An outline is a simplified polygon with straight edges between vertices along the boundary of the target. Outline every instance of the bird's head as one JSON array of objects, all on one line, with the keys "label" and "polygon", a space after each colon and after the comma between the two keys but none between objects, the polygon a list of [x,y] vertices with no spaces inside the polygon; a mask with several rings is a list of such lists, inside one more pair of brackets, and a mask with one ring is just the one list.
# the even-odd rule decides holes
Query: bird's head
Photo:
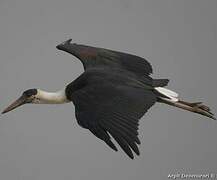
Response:
[{"label": "bird's head", "polygon": [[39,98],[38,100],[37,93],[38,95],[38,90],[36,89],[29,89],[25,91],[24,91],[20,97],[5,109],[4,110],[2,113],[3,114],[8,112],[18,107],[27,103],[37,103],[37,102],[41,100]]},{"label": "bird's head", "polygon": [[2,114],[6,113],[20,106],[28,103],[37,104],[61,104],[70,102],[70,101],[67,97],[65,92],[65,88],[61,90],[56,92],[47,92],[40,89],[29,89],[23,92],[21,96],[9,106],[2,112]]}]

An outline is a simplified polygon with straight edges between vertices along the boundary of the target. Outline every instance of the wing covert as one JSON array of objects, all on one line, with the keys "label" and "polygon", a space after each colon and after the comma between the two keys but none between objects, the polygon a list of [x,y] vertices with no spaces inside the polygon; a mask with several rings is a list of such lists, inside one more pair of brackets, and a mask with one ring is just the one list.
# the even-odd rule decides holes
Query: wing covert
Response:
[{"label": "wing covert", "polygon": [[72,44],[70,39],[66,41],[57,46],[57,49],[62,50],[71,54],[78,58],[82,63],[85,69],[93,68],[99,66],[106,66],[112,68],[121,68],[134,73],[140,76],[144,75],[148,75],[152,73],[152,67],[150,63],[145,59],[141,57],[134,55],[116,51],[106,49],[76,44]]}]

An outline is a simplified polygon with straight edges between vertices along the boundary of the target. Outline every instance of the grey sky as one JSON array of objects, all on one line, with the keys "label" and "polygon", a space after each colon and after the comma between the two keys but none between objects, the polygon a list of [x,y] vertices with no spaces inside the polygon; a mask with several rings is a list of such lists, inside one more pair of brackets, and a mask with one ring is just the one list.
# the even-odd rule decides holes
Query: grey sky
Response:
[{"label": "grey sky", "polygon": [[[190,101],[203,101],[211,107],[216,114],[217,100],[216,92],[217,88],[217,58],[217,0],[211,0],[115,0],[85,0],[39,0],[35,1],[23,0],[0,0],[0,84],[0,110],[5,107],[25,90],[34,87],[52,91],[58,90],[76,78],[83,70],[81,63],[75,58],[63,52],[56,50],[54,46],[71,37],[74,42],[117,50],[135,54],[147,58],[153,66],[154,72],[153,77],[167,78],[171,79],[169,87],[179,93],[181,97]],[[141,155],[134,160],[130,160],[120,149],[117,154],[86,130],[78,127],[74,114],[74,106],[70,104],[63,105],[26,105],[12,112],[0,117],[0,180],[58,180],[62,179],[89,180],[122,180],[167,179],[167,174],[180,172],[189,173],[217,173],[217,122],[193,113],[183,111],[166,105],[157,104],[140,120]]]}]

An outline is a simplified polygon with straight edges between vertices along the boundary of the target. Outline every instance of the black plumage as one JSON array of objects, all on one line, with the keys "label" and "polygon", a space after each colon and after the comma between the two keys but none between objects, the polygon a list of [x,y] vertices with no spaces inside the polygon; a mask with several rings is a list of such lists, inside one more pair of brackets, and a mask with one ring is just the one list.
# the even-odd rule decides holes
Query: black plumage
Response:
[{"label": "black plumage", "polygon": [[138,130],[139,120],[144,114],[157,100],[157,96],[154,91],[154,86],[163,86],[167,85],[168,79],[154,80],[148,75],[152,72],[152,68],[149,62],[142,58],[137,56],[105,49],[81,45],[71,44],[69,40],[57,46],[58,49],[65,51],[77,57],[83,64],[85,69],[84,73],[66,87],[66,92],[67,98],[73,102],[75,106],[75,114],[79,125],[90,130],[93,134],[102,140],[113,149],[117,152],[117,149],[111,140],[110,134],[130,158],[134,158],[132,150],[139,156],[139,150],[137,146],[140,142],[138,135]]},{"label": "black plumage", "polygon": [[206,116],[212,119],[216,120],[209,107],[199,102],[188,102],[180,100],[177,93],[162,87],[168,85],[169,79],[155,79],[151,78],[152,68],[150,64],[146,59],[133,55],[101,48],[75,44],[71,44],[71,39],[57,46],[57,48],[73,55],[79,59],[82,63],[85,71],[75,80],[66,86],[65,89],[55,92],[47,92],[40,89],[31,89],[27,90],[14,102],[2,111],[2,115],[16,108],[28,103],[37,104],[59,104],[73,102],[75,106],[75,114],[78,124],[84,128],[88,129],[97,137],[102,140],[111,148],[117,152],[117,149],[111,138],[112,136],[130,158],[134,158],[133,151],[138,155],[140,154],[138,146],[140,142],[138,135],[139,120],[155,102],[163,103]]},{"label": "black plumage", "polygon": [[97,67],[102,66],[113,68],[116,67],[132,72],[138,75],[147,75],[151,74],[153,70],[151,65],[146,59],[133,55],[121,52],[119,52],[102,48],[98,48],[84,45],[74,44],[71,43],[71,38],[63,43],[57,46],[58,49],[69,53],[75,56],[79,59],[80,59],[84,66],[85,70],[88,69]]}]

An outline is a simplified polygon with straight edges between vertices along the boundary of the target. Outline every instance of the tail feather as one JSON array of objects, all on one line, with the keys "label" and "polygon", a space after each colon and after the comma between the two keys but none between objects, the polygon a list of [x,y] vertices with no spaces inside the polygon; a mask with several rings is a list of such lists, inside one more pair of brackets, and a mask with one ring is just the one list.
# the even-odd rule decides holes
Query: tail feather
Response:
[{"label": "tail feather", "polygon": [[154,87],[162,87],[167,86],[167,85],[169,81],[169,79],[153,79],[152,84]]}]

